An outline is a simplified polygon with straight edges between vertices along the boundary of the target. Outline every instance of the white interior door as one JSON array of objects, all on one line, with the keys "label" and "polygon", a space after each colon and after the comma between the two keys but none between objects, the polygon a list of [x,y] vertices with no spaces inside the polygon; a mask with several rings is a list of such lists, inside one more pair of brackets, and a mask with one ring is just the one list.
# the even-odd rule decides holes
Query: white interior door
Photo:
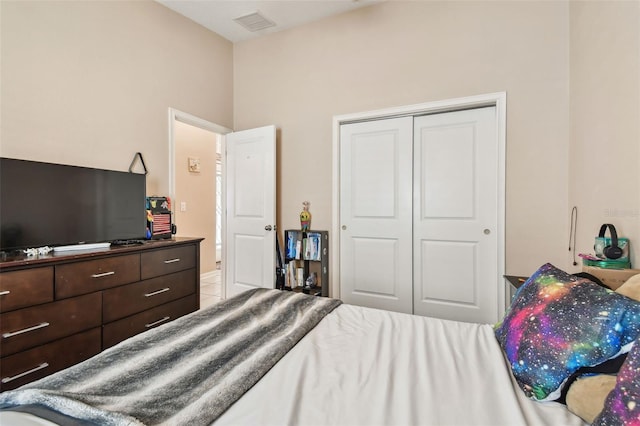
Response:
[{"label": "white interior door", "polygon": [[415,117],[414,125],[414,313],[448,319],[492,324],[498,320],[497,273],[498,233],[498,188],[499,178],[495,107],[482,108]]},{"label": "white interior door", "polygon": [[412,291],[411,287],[412,265],[411,197],[412,175],[412,117],[399,118],[341,125],[340,130],[340,271],[341,299],[347,303],[407,313],[412,313]]},{"label": "white interior door", "polygon": [[275,268],[276,180],[275,170],[276,162],[276,130],[274,125],[226,134],[226,147],[225,193],[226,205],[225,258],[225,279],[226,297],[230,297],[241,292],[255,287],[274,288]]}]

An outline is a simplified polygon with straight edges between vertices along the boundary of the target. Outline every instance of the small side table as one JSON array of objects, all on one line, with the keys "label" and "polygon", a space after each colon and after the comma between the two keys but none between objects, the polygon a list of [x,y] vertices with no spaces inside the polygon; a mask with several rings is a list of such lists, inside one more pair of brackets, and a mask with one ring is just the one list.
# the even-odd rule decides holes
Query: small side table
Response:
[{"label": "small side table", "polygon": [[503,275],[507,282],[506,295],[507,293],[506,302],[506,307],[507,309],[510,305],[516,292],[526,281],[529,277],[523,276]]}]

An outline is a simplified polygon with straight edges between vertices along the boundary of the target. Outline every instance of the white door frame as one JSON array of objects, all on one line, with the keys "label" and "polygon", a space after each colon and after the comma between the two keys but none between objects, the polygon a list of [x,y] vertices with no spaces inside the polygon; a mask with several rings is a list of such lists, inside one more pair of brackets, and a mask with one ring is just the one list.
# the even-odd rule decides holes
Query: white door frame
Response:
[{"label": "white door frame", "polygon": [[334,236],[331,243],[331,297],[340,298],[340,241],[339,237],[341,225],[340,221],[340,125],[351,122],[376,120],[408,115],[430,114],[490,106],[496,106],[496,123],[498,143],[498,162],[499,166],[498,175],[498,236],[498,259],[497,272],[498,280],[495,284],[498,288],[498,317],[504,316],[505,302],[505,286],[502,278],[505,272],[505,206],[506,132],[506,91],[425,103],[333,116],[333,187],[332,232]]},{"label": "white door frame", "polygon": [[[169,162],[168,166],[169,184],[169,195],[175,202],[175,128],[174,123],[177,121],[199,128],[223,135],[233,132],[233,130],[179,110],[170,107],[168,110],[168,124]],[[225,169],[226,155],[221,155],[222,171],[222,181],[226,182]],[[226,232],[226,215],[222,214],[222,230],[224,236]],[[225,281],[225,265],[221,263],[221,279],[224,284]],[[224,184],[222,190],[222,211],[225,211],[225,202]],[[225,138],[221,137],[221,152],[225,153]],[[222,299],[226,298],[225,290],[225,286],[222,284],[221,295]],[[222,246],[223,260],[224,258],[225,243],[223,239]]]}]

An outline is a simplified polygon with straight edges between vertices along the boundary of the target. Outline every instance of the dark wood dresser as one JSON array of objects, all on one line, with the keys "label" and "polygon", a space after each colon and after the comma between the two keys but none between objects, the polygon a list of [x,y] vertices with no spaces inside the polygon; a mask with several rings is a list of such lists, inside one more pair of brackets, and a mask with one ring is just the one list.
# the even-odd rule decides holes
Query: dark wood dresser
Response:
[{"label": "dark wood dresser", "polygon": [[153,240],[137,246],[115,247],[93,251],[75,251],[27,258],[22,256],[0,260],[0,391],[12,389],[82,361],[125,339],[199,309],[200,287],[200,266],[199,259],[201,238],[176,238],[164,240]]}]

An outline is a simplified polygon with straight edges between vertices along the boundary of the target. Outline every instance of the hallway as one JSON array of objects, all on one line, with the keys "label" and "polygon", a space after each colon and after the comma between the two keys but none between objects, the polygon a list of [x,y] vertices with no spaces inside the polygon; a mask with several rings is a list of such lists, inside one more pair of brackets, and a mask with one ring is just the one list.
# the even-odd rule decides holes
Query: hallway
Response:
[{"label": "hallway", "polygon": [[200,299],[200,308],[202,309],[212,305],[220,301],[221,299],[221,270],[217,269],[214,273],[210,274],[205,278],[201,278]]}]

